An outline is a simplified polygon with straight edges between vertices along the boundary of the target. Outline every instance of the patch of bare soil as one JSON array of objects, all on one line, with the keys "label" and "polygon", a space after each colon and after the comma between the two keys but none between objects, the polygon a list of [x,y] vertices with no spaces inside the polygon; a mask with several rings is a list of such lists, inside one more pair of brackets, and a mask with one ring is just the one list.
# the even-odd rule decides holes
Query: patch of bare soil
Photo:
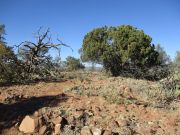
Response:
[{"label": "patch of bare soil", "polygon": [[[135,135],[133,134],[142,135],[150,135],[157,134],[162,135],[167,134],[180,135],[180,111],[179,107],[180,103],[179,100],[174,101],[174,109],[169,109],[161,107],[156,107],[146,98],[139,94],[135,87],[140,83],[140,80],[134,81],[123,78],[108,78],[97,75],[92,75],[89,79],[81,80],[75,79],[62,82],[52,82],[50,83],[40,82],[36,84],[26,85],[18,85],[6,87],[1,87],[0,94],[0,134],[5,135],[15,135],[30,134],[37,135],[41,134],[48,135],[54,134],[71,135]],[[146,86],[154,83],[152,82],[147,82]]]}]

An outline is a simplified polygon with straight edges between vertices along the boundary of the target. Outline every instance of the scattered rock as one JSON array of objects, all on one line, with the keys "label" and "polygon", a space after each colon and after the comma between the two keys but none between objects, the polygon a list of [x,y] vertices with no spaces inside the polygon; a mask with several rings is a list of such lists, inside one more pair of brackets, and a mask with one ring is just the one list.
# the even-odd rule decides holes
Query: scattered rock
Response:
[{"label": "scattered rock", "polygon": [[38,119],[37,118],[35,119],[36,118],[31,118],[31,117],[27,115],[26,117],[25,115],[25,117],[21,123],[19,129],[21,131],[25,133],[31,133],[35,132],[35,131],[38,126]]},{"label": "scattered rock", "polygon": [[90,128],[87,126],[86,126],[82,128],[81,131],[80,135],[93,135],[91,132]]},{"label": "scattered rock", "polygon": [[124,90],[124,92],[128,92],[126,93],[132,92],[131,88],[127,87],[125,87]]},{"label": "scattered rock", "polygon": [[114,121],[110,122],[108,126],[110,130],[111,129],[118,128],[119,126],[118,122],[113,120]]},{"label": "scattered rock", "polygon": [[54,134],[56,135],[60,135],[61,129],[60,131],[61,125],[62,124],[56,124],[54,128]]},{"label": "scattered rock", "polygon": [[104,135],[113,135],[113,133],[109,130],[105,130],[103,134]]},{"label": "scattered rock", "polygon": [[91,130],[93,134],[94,135],[101,135],[102,133],[102,129],[96,128],[92,128]]},{"label": "scattered rock", "polygon": [[152,129],[149,127],[139,127],[137,130],[138,133],[142,134],[151,135],[152,133]]},{"label": "scattered rock", "polygon": [[164,130],[161,128],[157,128],[157,134],[165,134]]},{"label": "scattered rock", "polygon": [[57,117],[52,119],[52,123],[56,125],[57,124],[61,124],[63,118],[59,116]]},{"label": "scattered rock", "polygon": [[89,116],[93,116],[94,115],[92,111],[93,110],[85,110],[85,114],[86,112]]},{"label": "scattered rock", "polygon": [[127,87],[125,87],[123,93],[124,96],[128,98],[132,98],[133,97],[131,88]]},{"label": "scattered rock", "polygon": [[[55,100],[51,102],[51,98],[46,98],[46,96],[54,95],[60,93],[60,88],[58,86],[63,84],[58,83],[53,93],[45,93],[50,90],[54,88],[54,83],[47,84],[49,88],[43,87],[39,92],[43,93],[36,93],[38,88],[35,87],[33,93],[26,91],[27,87],[22,89],[22,93],[20,92],[14,93],[14,87],[9,93],[5,91],[0,91],[0,108],[1,114],[0,121],[0,127],[4,127],[3,128],[2,134],[22,134],[26,133],[30,134],[49,135],[47,134],[60,135],[58,134],[69,135],[113,135],[124,134],[122,135],[140,134],[144,134],[148,135],[155,134],[179,134],[179,129],[180,123],[178,111],[179,102],[180,96],[166,107],[171,108],[173,107],[174,111],[169,110],[165,110],[157,107],[151,106],[151,101],[146,102],[146,97],[143,99],[141,94],[137,93],[139,89],[126,83],[126,78],[123,83],[122,79],[118,82],[112,81],[115,79],[111,79],[112,83],[108,84],[109,82],[102,80],[103,81],[95,80],[92,85],[85,80],[83,86],[78,86],[80,82],[72,84],[73,86],[77,85],[79,91],[86,90],[92,90],[93,96],[87,97],[89,96],[77,95],[68,93],[69,98],[66,102],[62,102],[60,108],[59,105],[60,101],[57,101],[58,105],[52,107],[45,103],[41,109],[40,108],[36,111],[30,116],[26,116],[23,120],[19,122],[19,117],[16,121],[14,116],[18,116],[20,111],[27,111],[23,108],[29,107],[29,103],[32,101],[32,111],[36,109],[36,105],[42,105],[41,102],[45,102],[53,104]],[[119,92],[119,94],[114,93],[121,96],[123,101],[122,104],[109,104],[102,96],[101,90],[105,89],[104,84],[108,83],[107,84],[107,88],[115,90],[115,92]],[[63,94],[57,98],[60,99],[64,99],[65,94]],[[7,127],[13,122],[14,126],[10,128]],[[45,96],[42,100],[37,100],[37,104],[36,103],[36,99],[41,99],[41,96]],[[135,82],[136,84],[141,86],[141,83]],[[27,89],[31,91],[34,86]],[[31,101],[25,99],[30,98],[33,97]],[[68,85],[75,81],[69,82],[68,80]],[[118,86],[115,85],[120,82]],[[14,115],[8,115],[12,113]],[[98,127],[104,127],[102,129]],[[9,109],[6,107],[10,106]],[[122,85],[125,83],[127,85]],[[17,86],[18,89],[21,89]]]},{"label": "scattered rock", "polygon": [[88,125],[89,125],[89,117],[88,113],[84,112],[78,117],[75,117],[75,120],[76,126],[81,127]]},{"label": "scattered rock", "polygon": [[83,111],[76,111],[74,114],[74,116],[76,119],[81,117],[83,115]]},{"label": "scattered rock", "polygon": [[46,121],[44,117],[42,116],[40,116],[38,121],[39,127],[43,127],[41,126],[46,124]]},{"label": "scattered rock", "polygon": [[74,126],[76,126],[76,120],[74,116],[71,116],[67,117],[67,119],[68,123]]},{"label": "scattered rock", "polygon": [[92,110],[95,112],[100,112],[101,110],[101,108],[97,106],[92,106]]},{"label": "scattered rock", "polygon": [[45,126],[42,126],[39,130],[39,135],[44,135],[47,130],[47,126],[43,125]]},{"label": "scattered rock", "polygon": [[121,127],[127,126],[128,125],[128,121],[126,120],[117,120],[118,125]]},{"label": "scattered rock", "polygon": [[63,129],[63,133],[61,134],[66,135],[79,135],[80,133],[76,131],[77,130],[73,128],[76,128],[71,126],[71,125],[65,125]]},{"label": "scattered rock", "polygon": [[[133,133],[132,134],[132,129],[131,129],[128,127],[123,127],[121,130],[120,134],[125,135],[132,135]],[[146,135],[146,134],[147,133],[143,134]]]},{"label": "scattered rock", "polygon": [[180,100],[180,94],[175,98],[178,100]]}]

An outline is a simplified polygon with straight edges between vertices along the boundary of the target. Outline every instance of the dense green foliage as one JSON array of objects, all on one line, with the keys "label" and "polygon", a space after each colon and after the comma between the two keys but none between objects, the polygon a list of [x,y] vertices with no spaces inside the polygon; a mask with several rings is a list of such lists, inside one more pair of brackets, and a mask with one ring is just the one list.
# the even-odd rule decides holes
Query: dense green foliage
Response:
[{"label": "dense green foliage", "polygon": [[69,55],[66,59],[66,65],[68,70],[74,70],[83,69],[86,67],[79,61],[81,60],[70,56]]},{"label": "dense green foliage", "polygon": [[[148,70],[152,67],[159,65],[161,65],[164,60],[164,52],[163,52],[161,57],[158,52],[159,51],[156,51],[155,47],[152,43],[151,44],[152,40],[150,36],[145,34],[143,31],[131,26],[127,25],[122,25],[124,26],[112,27],[104,27],[95,29],[85,35],[83,42],[83,44],[81,50],[81,57],[84,62],[95,62],[103,65],[107,72],[108,71],[109,71],[115,76],[126,73],[130,74],[136,77],[141,77],[145,72],[147,76],[148,75],[151,74]],[[158,49],[162,52],[160,45]]]},{"label": "dense green foliage", "polygon": [[17,69],[14,69],[15,62],[16,58],[12,50],[4,44],[0,43],[0,74],[1,72],[0,77],[0,82],[6,82],[12,80],[14,75],[15,75],[15,72],[13,72]]},{"label": "dense green foliage", "polygon": [[4,36],[5,32],[5,27],[4,25],[0,25],[0,82],[4,83],[8,82],[12,82],[19,78],[20,74],[18,66],[19,62],[17,58],[12,49],[13,48],[8,47],[6,44]]}]

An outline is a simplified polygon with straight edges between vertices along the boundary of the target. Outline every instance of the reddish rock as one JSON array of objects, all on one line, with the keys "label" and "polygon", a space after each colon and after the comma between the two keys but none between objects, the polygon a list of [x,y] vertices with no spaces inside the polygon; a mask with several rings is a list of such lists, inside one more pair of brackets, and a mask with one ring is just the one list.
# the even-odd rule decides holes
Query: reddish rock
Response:
[{"label": "reddish rock", "polygon": [[127,126],[128,125],[128,121],[126,120],[117,120],[118,125],[121,127]]},{"label": "reddish rock", "polygon": [[69,123],[72,125],[76,125],[76,120],[74,116],[71,116],[67,117],[68,124]]},{"label": "reddish rock", "polygon": [[80,135],[93,135],[91,132],[90,128],[86,126],[82,128],[81,131]]},{"label": "reddish rock", "polygon": [[21,131],[25,133],[31,133],[35,132],[35,131],[38,126],[38,119],[36,118],[31,118],[31,117],[27,115],[26,117],[25,115],[25,117],[21,123],[19,129]]},{"label": "reddish rock", "polygon": [[109,130],[105,130],[103,134],[104,135],[113,135],[113,133]]},{"label": "reddish rock", "polygon": [[96,111],[100,112],[101,110],[101,108],[97,106],[92,106],[92,110],[95,111]]},{"label": "reddish rock", "polygon": [[133,96],[131,88],[127,87],[126,87],[123,92],[123,95],[127,97],[128,98],[133,98]]},{"label": "reddish rock", "polygon": [[152,129],[149,127],[139,127],[137,130],[137,131],[139,134],[150,135],[152,134]]},{"label": "reddish rock", "polygon": [[96,128],[95,127],[91,129],[91,130],[93,134],[94,135],[101,135],[102,133],[102,129]]},{"label": "reddish rock", "polygon": [[86,112],[89,116],[93,116],[94,115],[92,110],[85,110],[85,114]]},{"label": "reddish rock", "polygon": [[[125,127],[121,128],[120,134],[125,135],[132,135],[132,129],[131,129],[128,127]],[[145,133],[144,135],[146,135]]]},{"label": "reddish rock", "polygon": [[83,115],[83,111],[76,111],[74,114],[74,116],[76,119],[81,117]]},{"label": "reddish rock", "polygon": [[113,121],[109,123],[108,128],[111,129],[118,128],[119,126],[118,122],[113,120]]},{"label": "reddish rock", "polygon": [[62,120],[62,117],[58,116],[58,117],[52,119],[52,123],[56,125],[57,124],[61,124]]},{"label": "reddish rock", "polygon": [[39,122],[39,126],[40,128],[43,124],[44,126],[44,119],[41,115],[41,117],[39,117],[38,124]]},{"label": "reddish rock", "polygon": [[39,135],[44,135],[47,130],[47,126],[43,125],[45,126],[42,126],[39,130]]},{"label": "reddish rock", "polygon": [[178,100],[180,100],[180,94],[175,98]]},{"label": "reddish rock", "polygon": [[161,128],[157,128],[156,133],[159,134],[163,134],[161,135],[165,134],[164,130]]},{"label": "reddish rock", "polygon": [[60,135],[61,129],[60,131],[61,124],[56,124],[54,128],[54,134],[56,135]]}]

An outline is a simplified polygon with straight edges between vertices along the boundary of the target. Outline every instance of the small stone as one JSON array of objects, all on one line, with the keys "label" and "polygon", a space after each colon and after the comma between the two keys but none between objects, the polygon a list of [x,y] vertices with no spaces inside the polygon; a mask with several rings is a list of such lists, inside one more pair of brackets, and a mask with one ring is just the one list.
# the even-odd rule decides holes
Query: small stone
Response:
[{"label": "small stone", "polygon": [[99,114],[99,113],[101,110],[101,108],[97,106],[92,106],[92,110],[94,114]]},{"label": "small stone", "polygon": [[147,123],[150,125],[153,125],[155,123],[151,121]]},{"label": "small stone", "polygon": [[103,134],[104,135],[112,135],[112,132],[109,130],[105,130]]},{"label": "small stone", "polygon": [[128,125],[128,121],[126,120],[119,120],[117,121],[120,127],[123,127]]},{"label": "small stone", "polygon": [[93,116],[94,115],[91,110],[87,110],[85,111],[89,116]]},{"label": "small stone", "polygon": [[34,117],[38,117],[39,115],[38,111],[35,111],[33,115]]},{"label": "small stone", "polygon": [[76,111],[74,114],[74,116],[76,119],[81,117],[83,115],[83,111]]},{"label": "small stone", "polygon": [[[128,127],[123,127],[121,130],[120,134],[125,135],[131,135],[132,134],[132,130]],[[146,134],[145,133],[145,135],[146,135]]]},{"label": "small stone", "polygon": [[52,123],[56,125],[57,124],[61,124],[62,119],[63,118],[59,116],[57,117],[52,119]]},{"label": "small stone", "polygon": [[110,122],[108,126],[110,130],[111,129],[118,128],[119,126],[118,122],[113,120],[114,121]]},{"label": "small stone", "polygon": [[139,134],[143,134],[150,135],[152,134],[152,129],[149,127],[138,127],[137,131]]},{"label": "small stone", "polygon": [[44,118],[41,116],[38,121],[40,128],[43,124],[44,126]]},{"label": "small stone", "polygon": [[126,92],[131,92],[132,91],[131,88],[127,87],[125,87],[124,90]]},{"label": "small stone", "polygon": [[74,116],[71,116],[67,117],[67,119],[68,123],[72,125],[76,125],[76,120]]},{"label": "small stone", "polygon": [[27,115],[26,117],[25,115],[25,117],[22,121],[20,125],[19,130],[25,133],[31,133],[35,132],[35,131],[38,126],[38,119],[34,119]]},{"label": "small stone", "polygon": [[47,127],[45,125],[43,126],[39,129],[39,135],[44,135],[47,129]]},{"label": "small stone", "polygon": [[80,135],[94,135],[91,133],[91,129],[90,131],[89,127],[86,126],[82,128],[81,131]]},{"label": "small stone", "polygon": [[[77,132],[75,131],[76,129],[72,129],[75,128],[76,128],[71,126],[71,125],[65,125],[63,129],[63,135],[76,135],[76,133],[75,132]],[[78,132],[79,133],[79,132]],[[79,134],[78,134],[79,135]]]},{"label": "small stone", "polygon": [[94,135],[101,135],[102,134],[102,130],[98,128],[92,128],[91,130],[93,134]]},{"label": "small stone", "polygon": [[165,134],[162,128],[157,128],[157,134]]},{"label": "small stone", "polygon": [[61,129],[60,131],[61,124],[56,124],[54,128],[54,134],[56,135],[60,135]]}]

